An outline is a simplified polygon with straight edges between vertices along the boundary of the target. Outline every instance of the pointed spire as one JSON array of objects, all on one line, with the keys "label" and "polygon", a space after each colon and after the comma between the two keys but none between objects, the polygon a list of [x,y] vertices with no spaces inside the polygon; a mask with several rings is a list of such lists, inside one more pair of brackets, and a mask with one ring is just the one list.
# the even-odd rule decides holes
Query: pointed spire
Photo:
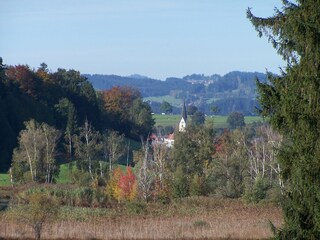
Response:
[{"label": "pointed spire", "polygon": [[187,122],[187,111],[186,110],[185,99],[183,103],[182,114],[181,112],[182,116],[181,114],[182,118],[184,118],[184,121]]}]

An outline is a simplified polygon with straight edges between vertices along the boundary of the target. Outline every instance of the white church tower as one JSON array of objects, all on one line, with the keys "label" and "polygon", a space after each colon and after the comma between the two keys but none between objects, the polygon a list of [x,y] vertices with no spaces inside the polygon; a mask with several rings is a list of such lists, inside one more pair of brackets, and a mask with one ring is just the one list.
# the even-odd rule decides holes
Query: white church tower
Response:
[{"label": "white church tower", "polygon": [[185,102],[184,100],[183,104],[181,116],[181,119],[179,123],[179,132],[184,132],[186,131],[187,123],[187,114]]}]

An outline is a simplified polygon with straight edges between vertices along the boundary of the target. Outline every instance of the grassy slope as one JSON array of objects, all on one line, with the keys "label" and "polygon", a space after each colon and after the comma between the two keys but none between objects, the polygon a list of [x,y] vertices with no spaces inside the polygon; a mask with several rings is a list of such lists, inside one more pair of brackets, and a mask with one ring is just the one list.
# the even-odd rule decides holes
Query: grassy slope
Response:
[{"label": "grassy slope", "polygon": [[147,97],[143,99],[147,101],[152,101],[162,103],[164,101],[168,102],[169,103],[173,106],[175,107],[179,107],[180,109],[182,102],[182,100],[181,99],[177,99],[169,95],[165,95],[167,96],[151,97]]}]

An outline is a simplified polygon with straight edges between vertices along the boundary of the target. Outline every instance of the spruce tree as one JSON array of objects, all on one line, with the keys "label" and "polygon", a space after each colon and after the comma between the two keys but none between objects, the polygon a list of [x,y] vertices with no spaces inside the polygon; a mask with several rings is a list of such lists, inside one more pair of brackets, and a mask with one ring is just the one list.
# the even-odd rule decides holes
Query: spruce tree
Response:
[{"label": "spruce tree", "polygon": [[260,96],[261,110],[262,115],[268,117],[273,127],[277,129],[285,137],[278,156],[278,160],[281,165],[282,177],[284,181],[285,189],[284,200],[282,204],[284,216],[284,223],[283,228],[277,231],[276,238],[281,239],[320,239],[320,0],[298,0],[294,1],[282,0],[282,9],[275,9],[274,16],[267,18],[260,18],[253,15],[251,9],[247,10],[247,16],[261,37],[265,35],[288,64],[279,77],[269,74],[269,83],[258,82],[258,88]]}]

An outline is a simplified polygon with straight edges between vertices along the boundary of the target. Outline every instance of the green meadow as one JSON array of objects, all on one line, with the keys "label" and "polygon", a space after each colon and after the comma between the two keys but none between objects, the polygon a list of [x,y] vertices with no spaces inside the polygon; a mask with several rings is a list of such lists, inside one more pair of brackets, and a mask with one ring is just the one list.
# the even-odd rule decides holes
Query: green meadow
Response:
[{"label": "green meadow", "polygon": [[[162,127],[169,126],[175,126],[179,121],[181,116],[179,115],[163,115],[155,114],[154,116],[153,114],[156,124],[155,122],[155,126],[164,126]],[[213,120],[214,126],[216,128],[226,128],[228,127],[227,120],[228,116],[207,116],[206,118],[207,122],[209,120]],[[257,116],[246,116],[245,119],[245,123],[248,124],[255,122],[262,122],[263,120],[261,117]]]},{"label": "green meadow", "polygon": [[0,173],[0,186],[9,186],[10,184],[9,174]]}]

